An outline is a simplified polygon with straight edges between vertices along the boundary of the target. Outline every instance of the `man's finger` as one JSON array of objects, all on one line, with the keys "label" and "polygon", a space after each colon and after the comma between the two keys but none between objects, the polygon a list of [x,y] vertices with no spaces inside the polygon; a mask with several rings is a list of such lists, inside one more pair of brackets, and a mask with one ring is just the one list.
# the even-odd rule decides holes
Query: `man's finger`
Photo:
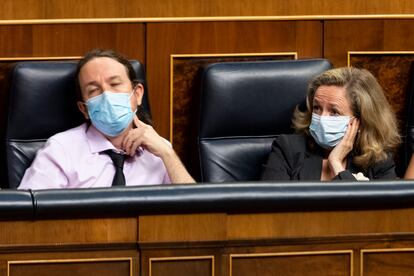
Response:
[{"label": "man's finger", "polygon": [[146,126],[144,125],[146,124],[141,121],[139,119],[137,115],[134,115],[133,120],[136,127],[142,126]]}]

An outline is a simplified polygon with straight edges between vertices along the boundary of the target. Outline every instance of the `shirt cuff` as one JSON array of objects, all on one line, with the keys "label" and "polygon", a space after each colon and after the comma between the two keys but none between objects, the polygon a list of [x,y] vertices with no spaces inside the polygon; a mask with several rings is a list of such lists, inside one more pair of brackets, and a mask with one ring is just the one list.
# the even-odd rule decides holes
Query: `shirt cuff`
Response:
[{"label": "shirt cuff", "polygon": [[333,178],[334,181],[343,180],[356,180],[356,179],[352,174],[350,171],[346,170],[343,171],[339,173],[338,174],[338,175]]}]

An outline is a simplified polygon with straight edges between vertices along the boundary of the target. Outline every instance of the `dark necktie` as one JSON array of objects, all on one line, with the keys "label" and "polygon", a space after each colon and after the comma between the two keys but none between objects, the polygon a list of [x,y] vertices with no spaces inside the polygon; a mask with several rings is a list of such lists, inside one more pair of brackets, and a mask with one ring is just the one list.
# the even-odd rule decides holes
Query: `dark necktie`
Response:
[{"label": "dark necktie", "polygon": [[125,177],[123,171],[123,167],[125,158],[124,154],[117,153],[111,150],[107,150],[103,152],[107,154],[108,154],[112,160],[115,167],[115,174],[113,179],[112,186],[125,186],[126,180],[125,182]]}]

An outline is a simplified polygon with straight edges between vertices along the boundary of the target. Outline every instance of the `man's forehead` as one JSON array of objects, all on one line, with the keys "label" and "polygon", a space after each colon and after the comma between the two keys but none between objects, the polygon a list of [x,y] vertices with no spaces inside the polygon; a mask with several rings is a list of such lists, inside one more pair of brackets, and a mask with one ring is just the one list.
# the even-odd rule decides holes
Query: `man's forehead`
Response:
[{"label": "man's forehead", "polygon": [[103,57],[98,57],[100,58],[95,58],[86,63],[81,70],[80,74],[85,77],[92,77],[99,76],[107,78],[113,78],[117,77],[122,78],[126,76],[127,78],[127,72],[125,66],[117,61],[111,58]]}]

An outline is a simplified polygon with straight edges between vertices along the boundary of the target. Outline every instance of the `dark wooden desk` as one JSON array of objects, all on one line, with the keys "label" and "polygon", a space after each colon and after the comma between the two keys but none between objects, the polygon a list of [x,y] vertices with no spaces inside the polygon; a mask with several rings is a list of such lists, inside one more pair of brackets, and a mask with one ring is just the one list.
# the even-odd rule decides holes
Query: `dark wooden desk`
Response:
[{"label": "dark wooden desk", "polygon": [[60,220],[11,221],[0,221],[0,237],[1,249],[0,260],[2,275],[170,275],[356,275],[411,275],[414,271],[414,221],[414,207],[405,209],[360,211],[323,211],[237,214],[215,213],[195,214],[144,215],[128,218],[66,219]]},{"label": "dark wooden desk", "polygon": [[9,276],[54,275],[62,276],[71,275],[93,276],[132,275],[154,276],[197,275],[238,275],[281,275],[285,276],[308,275],[344,275],[351,276],[414,275],[414,183],[399,181],[383,182],[349,183],[244,183],[129,187],[100,189],[26,191],[0,191],[0,274]]}]

